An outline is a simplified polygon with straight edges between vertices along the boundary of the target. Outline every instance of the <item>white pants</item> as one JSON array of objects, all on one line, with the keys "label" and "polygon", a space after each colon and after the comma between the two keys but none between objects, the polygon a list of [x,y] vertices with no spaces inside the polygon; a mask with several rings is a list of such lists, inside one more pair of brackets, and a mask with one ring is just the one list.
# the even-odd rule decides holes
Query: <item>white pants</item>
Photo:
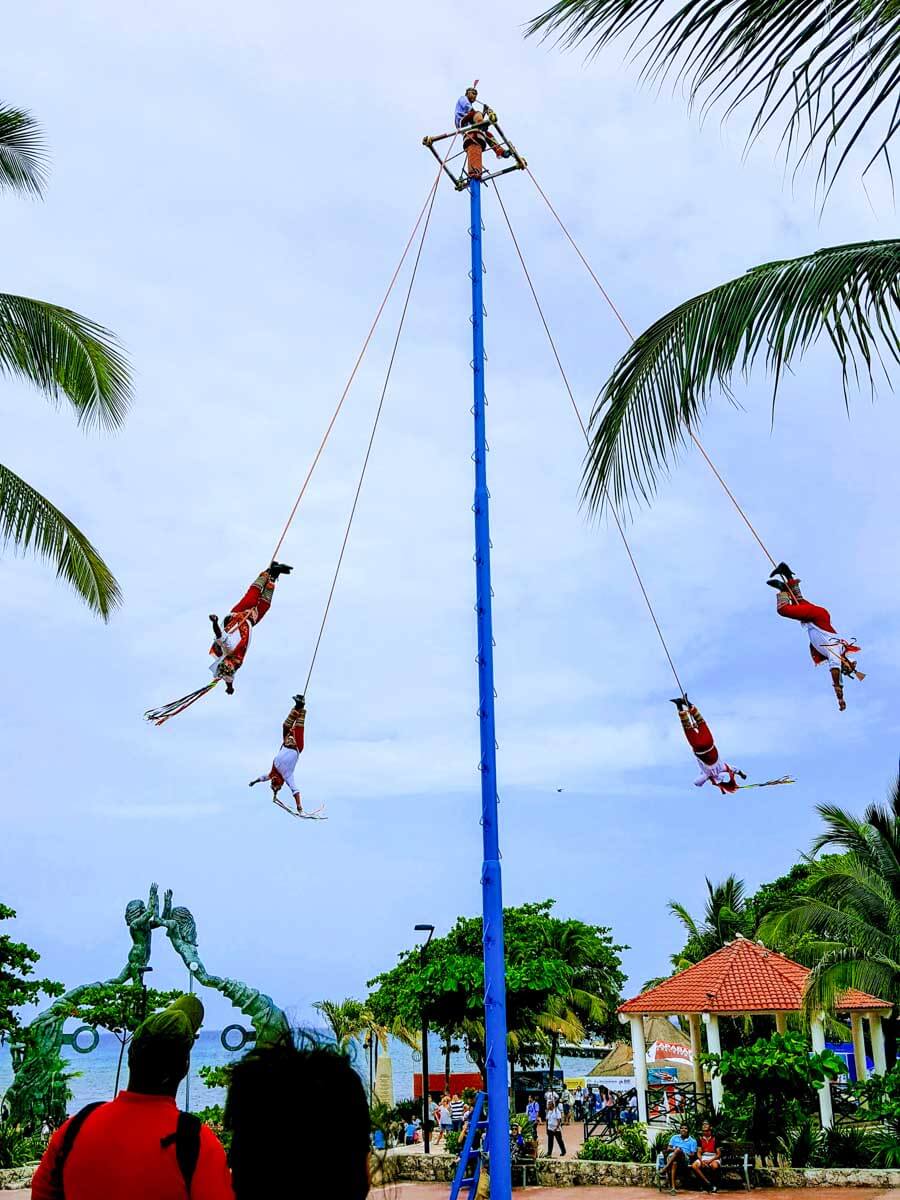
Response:
[{"label": "white pants", "polygon": [[281,775],[293,795],[299,791],[294,779],[294,772],[299,756],[299,751],[294,748],[282,747],[273,760],[273,766]]}]

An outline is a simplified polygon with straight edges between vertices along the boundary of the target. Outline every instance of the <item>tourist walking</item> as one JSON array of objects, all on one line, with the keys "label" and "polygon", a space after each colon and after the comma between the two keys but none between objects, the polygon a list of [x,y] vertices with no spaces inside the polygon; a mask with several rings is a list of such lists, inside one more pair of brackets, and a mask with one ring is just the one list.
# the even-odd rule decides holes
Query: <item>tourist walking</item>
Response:
[{"label": "tourist walking", "polygon": [[572,1095],[568,1087],[564,1087],[561,1096],[561,1100],[564,1118],[564,1124],[568,1125],[571,1119]]},{"label": "tourist walking", "polygon": [[566,1150],[563,1140],[561,1129],[563,1121],[563,1110],[555,1099],[548,1107],[546,1113],[546,1123],[548,1144],[547,1157],[551,1157],[554,1143],[559,1145],[560,1156],[565,1156]]},{"label": "tourist walking", "polygon": [[432,1128],[435,1135],[435,1143],[439,1144],[443,1137],[443,1131],[440,1124],[441,1106],[437,1100],[430,1101],[430,1108]]},{"label": "tourist walking", "polygon": [[179,1112],[175,1102],[177,1088],[188,1072],[190,1050],[203,1019],[203,1006],[195,995],[184,995],[167,1008],[148,1017],[135,1031],[128,1053],[129,1073],[128,1087],[110,1102],[89,1105],[61,1126],[52,1137],[31,1183],[33,1200],[175,1200],[183,1200],[188,1193],[192,1200],[234,1200],[224,1149],[212,1131],[195,1116]]},{"label": "tourist walking", "polygon": [[459,1132],[462,1130],[466,1107],[458,1094],[454,1094],[450,1103],[451,1128],[455,1132]]},{"label": "tourist walking", "polygon": [[531,1094],[526,1109],[526,1114],[529,1120],[536,1130],[540,1117],[540,1106],[535,1096]]},{"label": "tourist walking", "polygon": [[445,1095],[442,1098],[439,1111],[439,1124],[442,1136],[445,1137],[453,1128],[449,1097]]}]

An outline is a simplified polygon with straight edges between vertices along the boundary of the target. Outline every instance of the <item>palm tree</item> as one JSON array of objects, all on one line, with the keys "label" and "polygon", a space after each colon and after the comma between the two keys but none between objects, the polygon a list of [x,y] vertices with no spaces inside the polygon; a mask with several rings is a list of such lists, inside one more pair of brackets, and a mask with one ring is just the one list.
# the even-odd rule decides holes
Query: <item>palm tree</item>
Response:
[{"label": "palm tree", "polygon": [[[728,391],[735,369],[746,375],[760,355],[774,377],[775,391],[784,371],[825,334],[838,356],[845,392],[860,376],[874,387],[889,363],[900,361],[896,315],[900,293],[900,240],[884,240],[822,249],[791,260],[765,264],[681,304],[638,336],[606,382],[591,417],[591,444],[585,469],[584,496],[594,511],[606,502],[651,497],[657,476],[700,422],[715,384]],[[643,59],[643,78],[659,82],[671,71],[703,111],[722,103],[725,115],[751,104],[750,140],[781,122],[781,151],[798,165],[818,154],[818,181],[826,195],[839,171],[864,144],[869,147],[866,170],[883,156],[889,167],[889,147],[898,129],[896,91],[900,77],[900,4],[892,0],[681,0],[667,9],[666,0],[559,0],[531,22],[527,32],[553,36],[564,46],[584,44],[595,54],[620,35],[631,35],[634,56]]]},{"label": "palm tree", "polygon": [[[112,334],[104,328],[66,308],[35,299],[0,293],[0,374],[16,375],[34,384],[56,406],[65,400],[72,406],[81,427],[116,428],[123,422],[131,395],[129,367]],[[58,576],[70,583],[92,609],[105,620],[122,598],[115,578],[86,536],[55,506],[10,469],[0,463],[0,544],[10,543],[21,551],[31,551],[55,564]],[[0,104],[0,187],[40,197],[45,180],[46,157],[40,132],[35,120],[25,111]]]},{"label": "palm tree", "polygon": [[764,939],[804,933],[815,935],[805,944],[804,956],[812,967],[806,995],[807,1012],[833,1011],[837,997],[848,988],[858,988],[891,1002],[896,1007],[885,1028],[889,1061],[895,1060],[898,1034],[897,1007],[900,1002],[900,778],[885,805],[871,804],[860,819],[838,806],[821,805],[816,808],[825,823],[825,831],[814,840],[812,854],[830,846],[842,852],[812,861],[806,895],[792,897],[783,908],[766,916],[759,931]]},{"label": "palm tree", "polygon": [[714,885],[707,877],[706,882],[708,896],[702,920],[697,922],[683,904],[671,900],[668,905],[670,912],[681,922],[688,934],[688,942],[684,949],[670,958],[675,971],[684,970],[733,941],[736,935],[743,932],[745,904],[745,883],[731,874],[722,882]]},{"label": "palm tree", "polygon": [[[346,1051],[353,1040],[366,1034],[375,1024],[371,1012],[363,1002],[350,998],[345,998],[342,1002],[323,1000],[314,1003],[313,1007],[324,1019],[337,1045],[342,1051]],[[383,1037],[386,1041],[386,1030]]]}]

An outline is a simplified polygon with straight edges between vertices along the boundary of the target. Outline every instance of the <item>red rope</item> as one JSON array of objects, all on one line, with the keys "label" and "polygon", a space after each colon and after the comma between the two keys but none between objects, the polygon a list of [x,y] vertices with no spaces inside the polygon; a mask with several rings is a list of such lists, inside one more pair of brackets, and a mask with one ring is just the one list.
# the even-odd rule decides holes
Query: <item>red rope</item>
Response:
[{"label": "red rope", "polygon": [[[588,447],[591,447],[588,431],[579,409],[533,283],[500,193],[495,180],[494,187],[501,210],[521,264],[533,298],[572,406]],[[630,562],[661,644],[681,695],[685,693],[661,628],[614,505],[610,503],[609,507]]]},{"label": "red rope", "polygon": [[[395,284],[422,220],[433,201],[440,179],[443,163],[437,173],[382,300],[367,334],[349,377],[327,427],[272,554],[272,561],[276,559],[294,518],[352,384]],[[451,147],[456,135],[450,142]]]},{"label": "red rope", "polygon": [[[614,314],[632,342],[636,340],[634,335],[566,227],[550,201],[537,181],[530,169],[526,168],[527,173],[567,238],[573,247]],[[751,522],[692,430],[688,427],[688,434],[703,456],[718,481],[721,485],[744,522],[770,562],[774,567],[775,561]]]}]

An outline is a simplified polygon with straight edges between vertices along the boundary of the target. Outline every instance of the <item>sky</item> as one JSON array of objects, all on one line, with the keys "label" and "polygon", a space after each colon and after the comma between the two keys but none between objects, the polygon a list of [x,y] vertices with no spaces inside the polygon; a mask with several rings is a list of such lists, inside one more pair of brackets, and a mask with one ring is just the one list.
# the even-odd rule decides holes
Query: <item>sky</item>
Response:
[{"label": "sky", "polygon": [[[0,898],[19,912],[10,931],[42,952],[40,970],[71,985],[119,972],[127,950],[123,906],[156,881],[195,913],[206,968],[254,983],[302,1022],[317,999],[356,995],[432,922],[439,933],[480,907],[480,810],[475,652],[467,199],[442,182],[350,542],[308,695],[307,745],[297,774],[307,806],[326,805],[327,822],[295,822],[246,782],[268,768],[292,694],[303,687],[398,320],[403,288],[397,288],[280,555],[295,571],[281,582],[230,699],[220,690],[160,730],[143,723],[142,713],[207,681],[208,612],[224,613],[265,565],[432,180],[435,166],[420,139],[450,128],[455,99],[474,76],[631,327],[639,330],[681,301],[758,263],[884,235],[896,217],[885,187],[847,171],[821,211],[808,172],[792,180],[765,141],[744,154],[744,125],[690,115],[682,95],[643,89],[620,44],[591,61],[523,37],[528,0],[496,0],[467,37],[456,4],[296,6],[282,0],[59,4],[36,0],[8,14],[3,101],[32,110],[45,130],[53,165],[44,201],[0,195],[3,290],[60,302],[115,330],[134,364],[135,402],[120,433],[86,435],[24,382],[0,379],[4,462],[48,496],[88,533],[120,579],[126,601],[105,626],[41,562],[4,552],[0,564],[6,698],[1,757]],[[799,569],[807,596],[830,607],[838,630],[861,639],[866,682],[847,684],[848,712],[838,714],[825,670],[813,671],[802,630],[776,618],[766,560],[697,454],[683,454],[651,507],[635,510],[628,534],[682,680],[712,726],[723,754],[757,781],[792,773],[798,784],[730,798],[692,786],[695,767],[668,699],[676,690],[616,533],[578,503],[584,446],[492,194],[484,197],[486,332],[501,838],[506,904],[554,897],[558,913],[612,928],[634,993],[682,944],[668,899],[701,910],[706,882],[735,872],[751,888],[788,870],[821,827],[814,806],[833,802],[856,810],[884,796],[895,772],[900,626],[896,610],[896,449],[900,420],[889,390],[843,399],[838,369],[826,346],[814,351],[785,379],[774,410],[763,369],[711,404],[703,441],[774,554]],[[584,412],[627,344],[624,334],[525,175],[502,181],[506,203]],[[178,987],[186,973],[157,933],[153,983]],[[208,1020],[225,1024],[232,1011],[213,997]]]}]

